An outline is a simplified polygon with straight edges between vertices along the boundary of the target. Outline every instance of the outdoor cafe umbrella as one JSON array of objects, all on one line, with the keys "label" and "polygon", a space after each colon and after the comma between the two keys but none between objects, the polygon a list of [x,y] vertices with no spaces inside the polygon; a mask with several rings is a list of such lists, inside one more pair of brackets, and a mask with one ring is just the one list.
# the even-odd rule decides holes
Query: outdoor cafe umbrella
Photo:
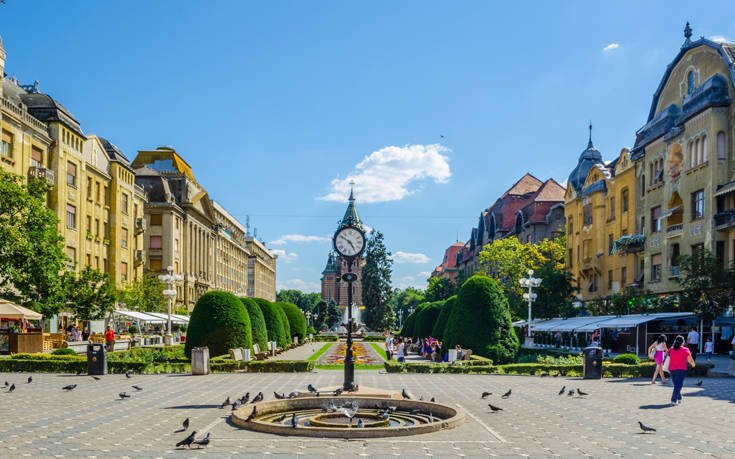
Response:
[{"label": "outdoor cafe umbrella", "polygon": [[42,320],[42,314],[36,312],[24,307],[17,305],[6,300],[0,299],[0,319],[13,319],[38,320]]}]

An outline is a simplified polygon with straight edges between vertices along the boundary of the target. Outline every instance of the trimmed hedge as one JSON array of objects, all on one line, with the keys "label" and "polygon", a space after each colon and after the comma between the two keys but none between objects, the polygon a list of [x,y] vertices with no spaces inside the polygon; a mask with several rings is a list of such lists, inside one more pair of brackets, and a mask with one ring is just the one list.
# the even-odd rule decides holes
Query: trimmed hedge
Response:
[{"label": "trimmed hedge", "polygon": [[418,338],[427,338],[432,336],[432,331],[444,305],[444,301],[437,301],[435,302],[429,303],[423,308],[422,308],[417,316],[415,324],[415,333]]},{"label": "trimmed hedge", "polygon": [[612,359],[613,363],[618,363],[632,365],[636,365],[641,363],[640,358],[633,354],[620,354]]},{"label": "trimmed hedge", "polygon": [[51,353],[53,355],[77,355],[77,353],[75,350],[68,348],[56,348],[58,349],[54,349]]},{"label": "trimmed hedge", "polygon": [[261,350],[267,349],[268,336],[267,329],[263,313],[258,303],[250,298],[241,297],[240,299],[246,308],[250,318],[253,344],[257,344]]},{"label": "trimmed hedge", "polygon": [[227,353],[232,348],[252,349],[252,337],[250,317],[244,304],[233,294],[221,291],[209,291],[200,297],[191,314],[184,351],[187,358],[191,358],[191,350],[195,347],[207,346],[211,355],[218,355]]},{"label": "trimmed hedge", "polygon": [[315,362],[314,361],[300,360],[275,360],[267,361],[253,361],[247,362],[247,366],[248,372],[309,372],[313,370]]},{"label": "trimmed hedge", "polygon": [[493,374],[498,372],[498,368],[491,365],[453,365],[445,363],[402,363],[392,362],[385,361],[384,366],[387,373],[401,373],[405,372],[412,373],[439,373],[462,374]]},{"label": "trimmed hedge", "polygon": [[286,314],[284,310],[276,303],[272,303],[275,307],[276,312],[280,317],[281,321],[283,325],[285,339],[285,343],[282,348],[286,349],[292,342],[292,337],[290,323]]},{"label": "trimmed hedge", "polygon": [[266,326],[269,341],[273,341],[277,342],[279,346],[286,348],[289,344],[284,330],[284,325],[281,316],[278,311],[282,311],[269,301],[261,298],[254,298],[253,300],[259,305],[263,314]]},{"label": "trimmed hedge", "polygon": [[307,336],[306,321],[304,314],[299,307],[291,303],[281,302],[275,303],[283,310],[288,320],[292,339],[296,336],[299,338],[299,343],[303,343],[306,336]]},{"label": "trimmed hedge", "polygon": [[386,336],[367,336],[362,338],[362,341],[367,342],[384,342],[386,338],[384,337]]},{"label": "trimmed hedge", "polygon": [[476,354],[487,357],[498,363],[506,363],[513,362],[518,354],[519,342],[513,329],[507,300],[499,284],[495,280],[485,276],[474,275],[463,284],[457,296],[456,304],[453,308],[444,332],[444,344],[448,350],[459,344],[464,349],[471,349]]},{"label": "trimmed hedge", "polygon": [[451,313],[455,305],[457,296],[455,295],[445,300],[440,312],[436,320],[431,333],[437,340],[443,340],[444,332]]},{"label": "trimmed hedge", "polygon": [[10,358],[14,360],[45,360],[68,361],[82,361],[86,362],[86,355],[77,355],[75,352],[74,355],[58,355],[42,353],[15,353],[17,354],[12,354]]}]

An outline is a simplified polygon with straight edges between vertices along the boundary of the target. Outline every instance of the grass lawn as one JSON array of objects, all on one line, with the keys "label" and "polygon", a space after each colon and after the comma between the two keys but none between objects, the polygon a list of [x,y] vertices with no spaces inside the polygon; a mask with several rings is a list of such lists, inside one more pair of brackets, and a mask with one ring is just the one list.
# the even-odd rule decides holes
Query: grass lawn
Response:
[{"label": "grass lawn", "polygon": [[[377,370],[384,369],[384,365],[355,364],[354,366],[355,370]],[[320,365],[315,365],[315,369],[330,370],[343,370],[345,365],[339,364],[322,364]]]},{"label": "grass lawn", "polygon": [[326,343],[315,353],[310,356],[306,360],[310,361],[314,361],[316,360],[330,348],[334,343]]},{"label": "grass lawn", "polygon": [[386,350],[380,345],[382,344],[372,342],[370,344],[376,352],[379,355],[385,360],[387,361],[387,355]]}]

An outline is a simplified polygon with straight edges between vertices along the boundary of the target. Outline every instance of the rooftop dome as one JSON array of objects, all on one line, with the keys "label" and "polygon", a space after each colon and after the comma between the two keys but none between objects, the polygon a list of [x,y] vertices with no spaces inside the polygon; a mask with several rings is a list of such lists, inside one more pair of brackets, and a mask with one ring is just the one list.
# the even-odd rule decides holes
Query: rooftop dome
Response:
[{"label": "rooftop dome", "polygon": [[596,164],[604,164],[602,158],[601,152],[594,147],[591,138],[592,124],[589,125],[590,135],[587,148],[582,153],[579,158],[578,163],[574,170],[570,173],[568,180],[568,185],[573,187],[576,192],[579,192],[586,179],[590,169]]}]

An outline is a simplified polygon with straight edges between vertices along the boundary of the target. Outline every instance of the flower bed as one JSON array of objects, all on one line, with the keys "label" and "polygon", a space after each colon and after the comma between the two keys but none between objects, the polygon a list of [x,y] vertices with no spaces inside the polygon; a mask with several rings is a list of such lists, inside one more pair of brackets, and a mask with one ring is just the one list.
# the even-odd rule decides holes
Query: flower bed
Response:
[{"label": "flower bed", "polygon": [[[368,343],[358,342],[353,342],[353,356],[355,360],[355,364],[368,365],[381,365],[384,361]],[[347,348],[346,343],[341,342],[334,345],[325,352],[318,360],[318,364],[329,365],[343,365],[345,359]]]}]

